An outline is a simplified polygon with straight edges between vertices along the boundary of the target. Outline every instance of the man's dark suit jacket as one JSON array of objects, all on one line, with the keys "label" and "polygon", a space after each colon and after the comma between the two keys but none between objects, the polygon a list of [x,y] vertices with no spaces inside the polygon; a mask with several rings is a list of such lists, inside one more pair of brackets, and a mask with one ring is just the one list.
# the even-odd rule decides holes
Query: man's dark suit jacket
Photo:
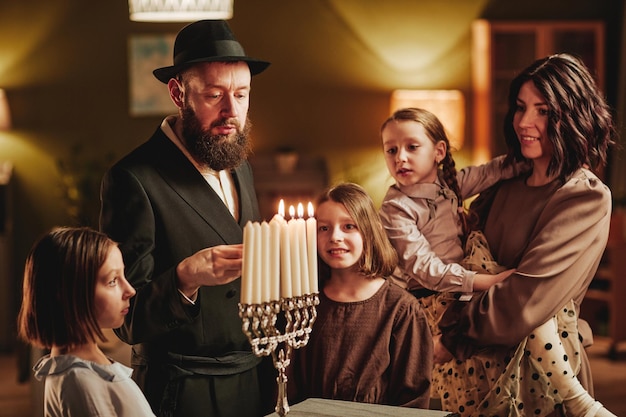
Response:
[{"label": "man's dark suit jacket", "polygon": [[123,327],[115,332],[126,343],[133,345],[132,364],[134,371],[133,377],[141,387],[157,415],[214,416],[260,415],[257,370],[260,359],[252,354],[238,314],[238,304],[240,297],[240,278],[226,285],[200,288],[196,306],[185,305],[177,289],[176,266],[183,259],[202,249],[218,245],[242,243],[242,228],[249,221],[259,221],[260,217],[250,165],[246,162],[232,172],[239,197],[240,221],[236,221],[220,198],[207,183],[194,166],[159,127],[151,138],[118,162],[107,172],[102,183],[101,229],[120,245],[126,268],[126,277],[137,291]]}]

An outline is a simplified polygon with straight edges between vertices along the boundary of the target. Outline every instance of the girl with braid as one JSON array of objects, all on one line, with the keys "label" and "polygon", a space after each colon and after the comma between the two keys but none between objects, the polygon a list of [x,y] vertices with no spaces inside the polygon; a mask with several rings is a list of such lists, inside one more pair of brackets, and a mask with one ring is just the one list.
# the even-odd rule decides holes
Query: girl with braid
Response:
[{"label": "girl with braid", "polygon": [[[387,166],[396,183],[388,190],[381,207],[381,219],[389,238],[399,255],[399,269],[394,275],[416,297],[425,310],[437,346],[441,333],[439,323],[446,308],[472,299],[472,292],[484,291],[507,278],[515,269],[506,270],[494,261],[484,234],[476,229],[479,219],[469,219],[463,209],[463,200],[483,191],[499,182],[527,172],[531,168],[526,162],[504,163],[504,155],[485,164],[456,171],[447,136],[441,122],[431,113],[423,109],[407,108],[397,111],[382,124],[381,133]],[[453,360],[450,365],[440,365],[436,354],[431,397],[441,397],[443,410],[456,412],[464,417],[485,415],[522,416],[527,414],[548,415],[560,406],[566,410],[565,416],[613,416],[585,390],[576,376],[580,366],[580,347],[575,336],[578,332],[575,304],[571,300],[553,317],[538,327],[524,340],[522,349],[506,361],[489,365],[477,358],[470,358],[463,363]],[[528,375],[531,382],[524,381],[534,398],[523,405],[520,399],[529,400],[528,396],[520,393],[520,372]],[[454,384],[461,378],[467,383],[464,389]]]},{"label": "girl with braid", "polygon": [[383,201],[380,214],[389,239],[399,255],[399,269],[394,275],[395,280],[410,291],[422,304],[428,316],[433,335],[439,334],[438,321],[446,306],[456,298],[466,299],[475,291],[483,291],[506,278],[513,270],[502,271],[496,274],[474,272],[458,264],[464,257],[463,245],[467,230],[467,221],[463,208],[463,200],[481,192],[499,181],[516,176],[524,166],[520,164],[507,167],[502,167],[503,157],[499,157],[482,166],[464,168],[457,173],[450,149],[449,141],[443,126],[437,117],[427,110],[416,108],[405,108],[397,111],[382,124],[381,133],[387,167],[395,182],[389,189]]}]

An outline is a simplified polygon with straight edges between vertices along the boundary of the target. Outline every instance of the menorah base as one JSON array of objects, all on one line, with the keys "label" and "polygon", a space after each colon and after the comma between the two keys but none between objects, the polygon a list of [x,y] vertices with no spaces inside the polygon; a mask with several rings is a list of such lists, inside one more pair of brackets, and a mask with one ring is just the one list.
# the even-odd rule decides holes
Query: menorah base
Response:
[{"label": "menorah base", "polygon": [[[278,415],[284,417],[289,413],[289,406],[287,398],[287,379],[286,370],[290,363],[291,350],[307,345],[312,327],[317,316],[316,307],[319,303],[319,294],[315,293],[296,297],[288,298],[257,304],[239,304],[239,314],[243,322],[242,329],[249,339],[253,352],[257,357],[272,355],[273,363],[278,372],[277,380],[278,395],[275,410]],[[285,321],[285,328],[282,334],[276,327],[278,314],[282,312],[284,313]]]}]

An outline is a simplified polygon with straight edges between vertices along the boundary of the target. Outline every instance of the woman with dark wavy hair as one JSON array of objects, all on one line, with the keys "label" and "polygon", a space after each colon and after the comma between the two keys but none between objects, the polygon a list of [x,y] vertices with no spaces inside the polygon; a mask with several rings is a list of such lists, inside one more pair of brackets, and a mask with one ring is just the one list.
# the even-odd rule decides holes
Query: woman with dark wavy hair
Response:
[{"label": "woman with dark wavy hair", "polygon": [[[504,181],[478,198],[473,206],[482,222],[482,230],[498,264],[517,270],[509,278],[476,295],[468,302],[455,304],[446,310],[440,322],[442,335],[435,348],[435,362],[442,363],[454,356],[437,370],[440,383],[437,387],[446,408],[455,410],[464,416],[475,415],[522,416],[528,415],[607,416],[613,415],[592,398],[593,388],[588,360],[584,348],[592,343],[592,333],[587,323],[579,319],[580,305],[599,264],[607,242],[611,212],[611,192],[592,171],[605,164],[608,148],[613,142],[615,132],[610,109],[588,70],[580,60],[568,54],[557,54],[538,60],[520,73],[511,83],[504,131],[508,148],[507,163],[525,160],[532,162],[532,170],[526,175]],[[568,362],[572,371],[566,373],[550,359],[552,345],[546,344],[538,352],[532,343],[534,328],[552,319],[565,352],[562,362]],[[556,377],[579,379],[578,389],[562,392],[555,389]],[[527,357],[540,358],[541,366]]]}]

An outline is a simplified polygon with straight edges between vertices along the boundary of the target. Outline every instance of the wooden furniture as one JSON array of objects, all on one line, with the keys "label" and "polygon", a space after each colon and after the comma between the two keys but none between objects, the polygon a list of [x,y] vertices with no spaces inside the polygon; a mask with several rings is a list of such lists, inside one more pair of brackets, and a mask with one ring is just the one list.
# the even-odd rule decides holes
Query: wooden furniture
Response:
[{"label": "wooden furniture", "polygon": [[626,211],[617,209],[612,214],[609,238],[603,259],[581,306],[581,317],[589,321],[595,334],[606,333],[611,339],[608,355],[613,358],[617,357],[618,343],[626,340],[626,289]]},{"label": "wooden furniture", "polygon": [[[289,417],[323,417],[327,416],[356,417],[448,417],[459,416],[457,414],[444,411],[417,409],[411,408],[343,401],[314,398],[310,398],[302,402],[294,405],[290,405]],[[270,415],[271,417],[278,416],[277,412]]]},{"label": "wooden furniture", "polygon": [[507,98],[510,81],[521,71],[537,59],[559,52],[567,52],[580,57],[595,75],[600,88],[604,88],[604,23],[599,21],[496,21],[478,20],[472,23],[472,86],[473,136],[473,163],[481,163],[506,152],[506,146],[503,136],[503,122],[507,107]]}]

